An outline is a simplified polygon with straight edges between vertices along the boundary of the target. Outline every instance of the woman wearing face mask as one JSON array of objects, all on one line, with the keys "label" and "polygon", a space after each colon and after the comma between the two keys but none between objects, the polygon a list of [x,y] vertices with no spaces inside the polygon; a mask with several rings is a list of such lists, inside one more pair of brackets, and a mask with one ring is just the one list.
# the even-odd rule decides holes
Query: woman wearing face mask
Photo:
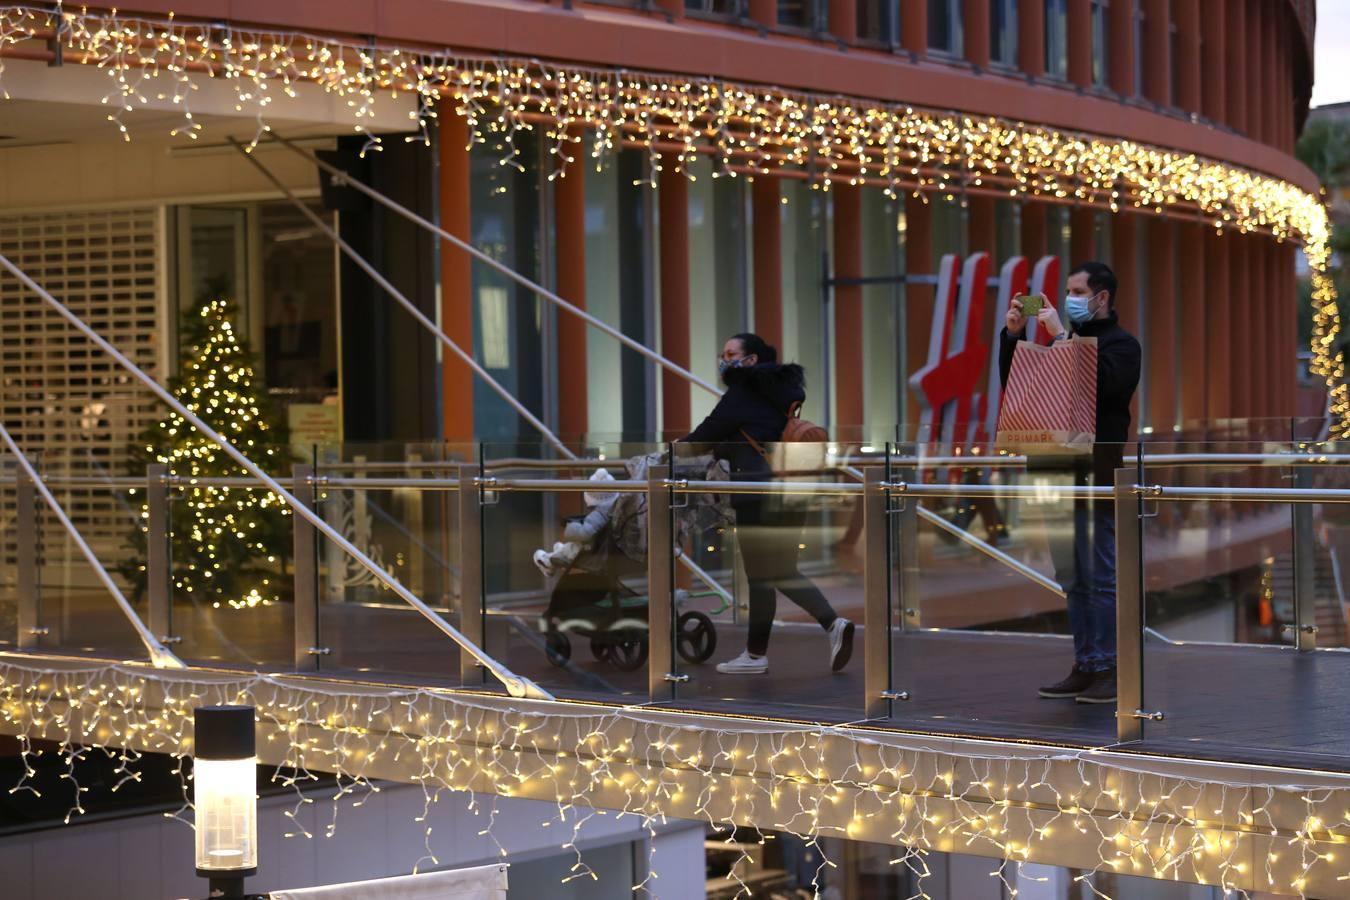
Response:
[{"label": "woman wearing face mask", "polygon": [[[1074,500],[1072,535],[1052,535],[1050,546],[1057,578],[1066,593],[1069,623],[1074,637],[1075,664],[1068,677],[1038,689],[1043,698],[1073,698],[1082,703],[1114,703],[1116,699],[1115,540],[1114,504],[1110,499]],[[1074,334],[1097,339],[1096,440],[1090,466],[1085,461],[1073,469],[1074,484],[1113,485],[1115,470],[1122,465],[1123,444],[1130,439],[1130,404],[1140,378],[1141,350],[1138,340],[1120,326],[1114,306],[1118,278],[1103,262],[1087,262],[1076,267],[1067,279],[1064,307]],[[1000,350],[1001,379],[1006,388],[1016,344],[1025,338],[1026,322],[1020,301],[1014,300],[1008,312]],[[1055,310],[1047,304],[1038,313],[1038,322],[1056,341],[1069,338]],[[1061,464],[1051,458],[1028,458],[1028,470],[1052,471]]]},{"label": "woman wearing face mask", "polygon": [[[737,535],[749,588],[749,615],[747,648],[741,655],[716,667],[723,674],[759,674],[768,670],[767,648],[776,610],[776,591],[781,592],[817,620],[828,636],[831,670],[840,671],[851,657],[854,623],[837,615],[819,589],[798,571],[797,559],[804,516],[775,497],[759,494],[732,494],[731,503],[736,515]],[[755,334],[737,334],[726,341],[718,365],[727,390],[711,413],[683,442],[712,445],[712,452],[729,463],[735,481],[772,480],[772,469],[758,447],[780,441],[791,405],[805,399],[804,371],[798,364],[778,364],[776,349]]]}]

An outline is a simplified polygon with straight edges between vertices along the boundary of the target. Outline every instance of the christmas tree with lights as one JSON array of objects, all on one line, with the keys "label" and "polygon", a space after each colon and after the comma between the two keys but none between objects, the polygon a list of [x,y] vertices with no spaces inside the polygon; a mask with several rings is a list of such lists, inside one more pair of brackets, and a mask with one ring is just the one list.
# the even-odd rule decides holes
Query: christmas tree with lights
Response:
[{"label": "christmas tree with lights", "polygon": [[[132,451],[134,470],[143,475],[146,465],[162,462],[176,479],[169,507],[173,596],[235,609],[273,604],[291,594],[288,580],[281,575],[290,541],[289,509],[282,499],[264,490],[194,484],[194,479],[248,475],[222,449],[172,410],[164,419],[141,434]],[[284,423],[267,395],[250,350],[231,322],[229,303],[221,298],[200,301],[184,325],[180,375],[170,380],[170,391],[185,407],[271,475],[287,475],[291,460]],[[147,529],[138,526],[128,538],[137,555],[120,567],[139,595],[146,587]]]}]

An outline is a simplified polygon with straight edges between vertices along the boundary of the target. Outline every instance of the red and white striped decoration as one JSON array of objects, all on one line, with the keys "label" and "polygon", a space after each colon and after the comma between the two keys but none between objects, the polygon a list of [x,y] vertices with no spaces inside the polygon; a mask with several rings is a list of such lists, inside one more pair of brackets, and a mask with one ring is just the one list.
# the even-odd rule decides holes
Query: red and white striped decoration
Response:
[{"label": "red and white striped decoration", "polygon": [[1010,445],[1047,444],[1085,448],[1095,440],[1097,376],[1097,344],[1095,338],[1076,337],[1047,346],[1020,340],[1015,349],[1008,381],[1003,397],[997,428],[997,442],[1002,449]]}]

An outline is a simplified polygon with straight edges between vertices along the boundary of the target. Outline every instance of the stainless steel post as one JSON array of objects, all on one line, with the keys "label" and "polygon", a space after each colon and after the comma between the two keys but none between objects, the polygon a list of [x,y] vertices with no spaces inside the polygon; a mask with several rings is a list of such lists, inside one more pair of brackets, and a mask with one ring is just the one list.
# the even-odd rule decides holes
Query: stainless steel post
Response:
[{"label": "stainless steel post", "polygon": [[[1316,599],[1315,560],[1316,544],[1313,526],[1313,506],[1309,503],[1293,504],[1294,595],[1295,645],[1299,651],[1311,651],[1316,649],[1318,627],[1316,623],[1315,605]],[[1299,488],[1312,488],[1312,468],[1308,466],[1294,466],[1295,486]]]},{"label": "stainless steel post", "polygon": [[[894,563],[898,577],[898,604],[901,611],[900,626],[903,631],[918,631],[921,627],[921,601],[919,575],[919,505],[921,501],[918,497],[901,497],[901,508],[891,510],[890,519],[894,524],[896,535],[895,543],[897,555]],[[910,482],[917,476],[913,470],[902,470],[894,474],[900,476],[892,480]]]},{"label": "stainless steel post", "polygon": [[1136,741],[1143,739],[1143,699],[1144,683],[1143,660],[1144,621],[1141,546],[1141,498],[1135,491],[1136,473],[1134,469],[1121,468],[1116,470],[1115,489],[1116,544],[1116,564],[1117,702],[1117,732],[1119,742]]},{"label": "stainless steel post", "polygon": [[147,512],[146,544],[147,548],[146,565],[148,609],[148,628],[162,643],[171,644],[177,640],[173,633],[172,608],[172,584],[170,546],[170,504],[167,466],[163,464],[152,464],[147,466],[146,502]]},{"label": "stainless steel post", "polygon": [[[458,601],[459,631],[474,645],[485,649],[485,619],[483,585],[482,530],[482,490],[477,482],[478,466],[470,464],[460,466],[460,488],[458,494],[458,519],[460,588]],[[484,683],[485,671],[469,653],[460,653],[461,682],[466,686],[479,686]]]},{"label": "stainless steel post", "polygon": [[[406,528],[409,533],[407,566],[410,589],[419,596],[426,596],[426,586],[432,582],[426,578],[424,546],[425,535],[424,512],[424,492],[416,487],[403,490],[400,505],[405,512]],[[420,453],[409,453],[408,458],[410,463],[414,464],[423,461]],[[413,465],[408,472],[409,477],[415,472],[420,476],[424,474]]]},{"label": "stainless steel post", "polygon": [[648,588],[649,696],[653,702],[673,699],[676,674],[673,670],[673,619],[674,615],[672,586],[674,553],[671,514],[671,489],[668,483],[670,468],[666,466],[652,466],[648,471],[647,503],[648,527],[647,543]]},{"label": "stainless steel post", "polygon": [[40,623],[40,591],[38,567],[38,539],[39,521],[34,482],[24,469],[16,466],[16,512],[15,517],[17,548],[17,642],[20,649],[36,649],[43,645],[42,637],[44,633]]},{"label": "stainless steel post", "polygon": [[[294,664],[297,672],[313,672],[319,670],[319,657],[325,652],[319,643],[317,533],[312,524],[302,516],[296,514],[293,518],[294,596],[293,608]],[[315,504],[314,469],[312,465],[298,464],[293,466],[294,495],[298,502],[313,510]]]},{"label": "stainless steel post", "polygon": [[891,713],[891,659],[890,572],[888,518],[889,499],[883,469],[870,466],[864,473],[863,513],[864,581],[864,612],[863,631],[865,706],[864,714],[869,718],[888,717]]}]

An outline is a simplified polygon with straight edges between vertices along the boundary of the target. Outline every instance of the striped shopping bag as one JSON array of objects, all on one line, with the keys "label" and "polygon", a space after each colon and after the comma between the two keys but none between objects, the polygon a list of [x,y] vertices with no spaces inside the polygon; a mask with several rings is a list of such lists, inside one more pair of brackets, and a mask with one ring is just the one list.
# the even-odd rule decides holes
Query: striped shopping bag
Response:
[{"label": "striped shopping bag", "polygon": [[1074,337],[1045,346],[1021,340],[1016,346],[998,417],[996,441],[1000,450],[1030,454],[1060,451],[1089,452],[1095,439],[1097,379],[1097,343],[1095,338]]}]

